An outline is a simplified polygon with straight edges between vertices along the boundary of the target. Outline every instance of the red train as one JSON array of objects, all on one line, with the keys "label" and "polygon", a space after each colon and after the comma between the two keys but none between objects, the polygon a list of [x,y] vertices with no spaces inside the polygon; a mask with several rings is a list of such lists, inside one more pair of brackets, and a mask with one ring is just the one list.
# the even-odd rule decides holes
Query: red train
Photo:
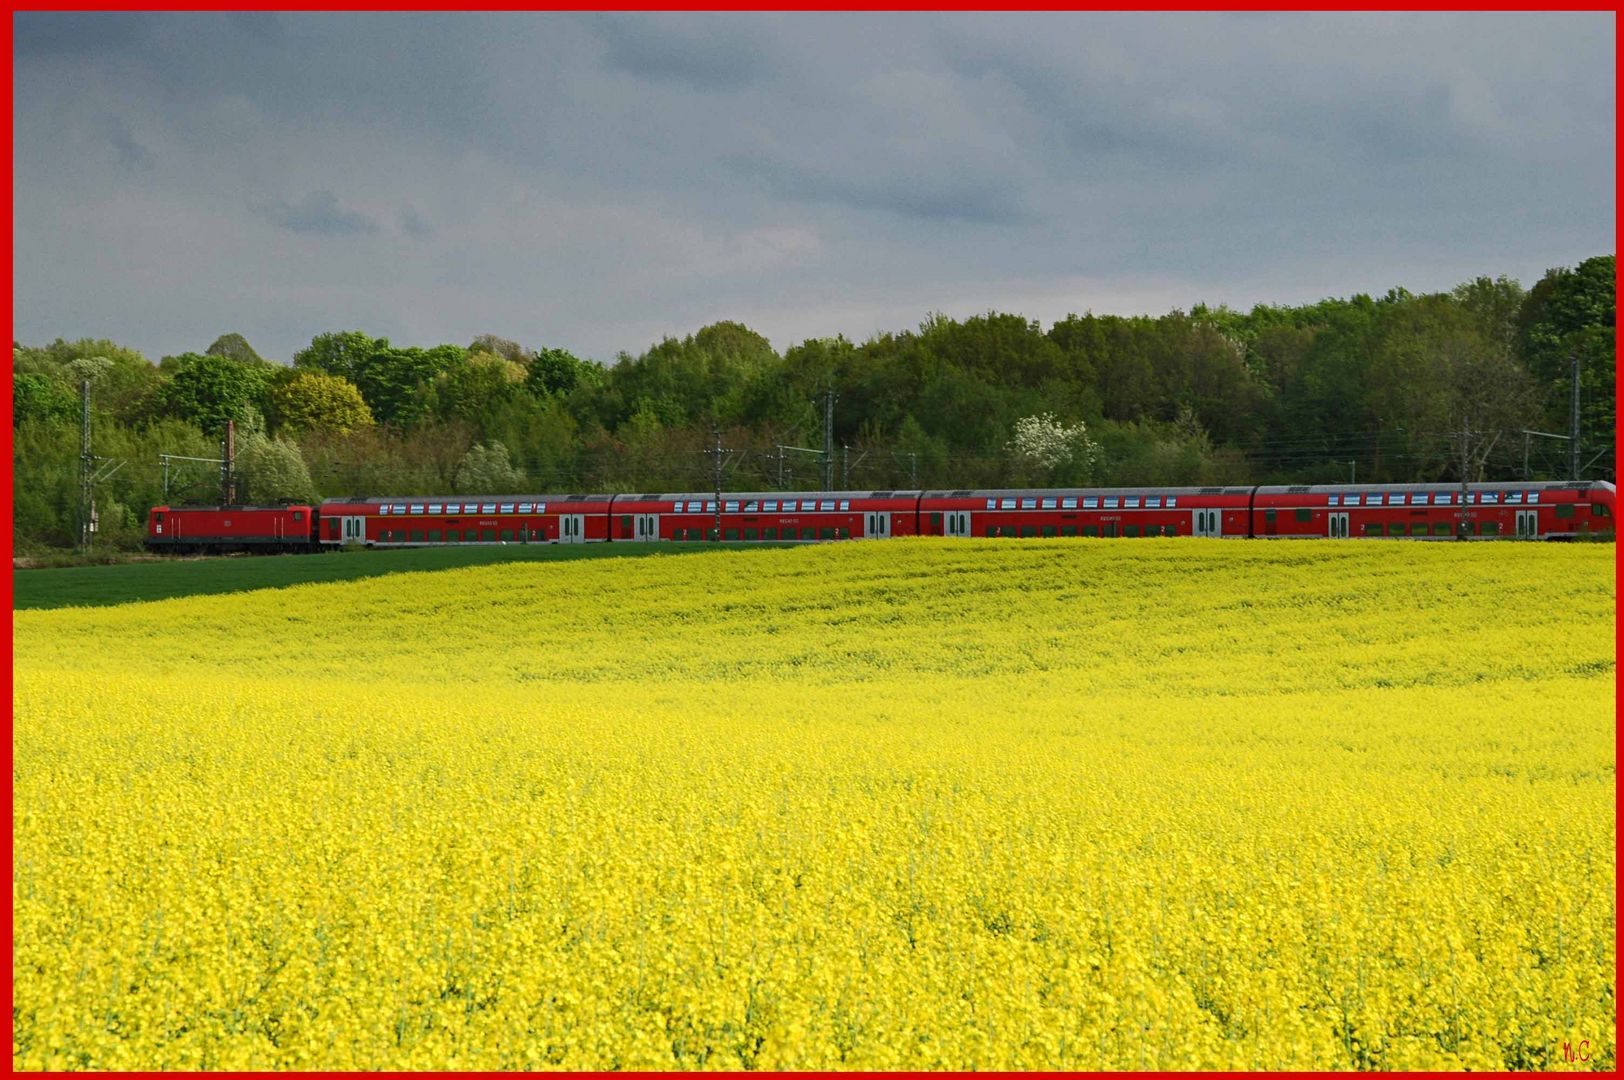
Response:
[{"label": "red train", "polygon": [[1458,484],[1340,485],[1179,488],[723,493],[719,518],[716,496],[710,493],[447,496],[329,499],[316,506],[154,507],[148,518],[148,548],[168,551],[317,550],[350,544],[391,547],[485,544],[668,541],[804,542],[925,535],[956,537],[1120,537],[1183,536],[1245,538],[1567,539],[1614,536],[1616,486],[1599,482],[1474,483],[1464,495]]}]

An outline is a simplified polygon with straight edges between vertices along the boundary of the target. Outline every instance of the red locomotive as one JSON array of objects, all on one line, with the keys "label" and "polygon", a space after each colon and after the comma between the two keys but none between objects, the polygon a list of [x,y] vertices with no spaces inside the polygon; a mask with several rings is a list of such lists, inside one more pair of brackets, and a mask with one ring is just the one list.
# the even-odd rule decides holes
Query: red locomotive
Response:
[{"label": "red locomotive", "polygon": [[313,533],[318,510],[308,505],[245,506],[241,505],[154,507],[148,515],[146,545],[150,550],[183,553],[245,551],[284,552],[317,550]]},{"label": "red locomotive", "polygon": [[448,496],[328,499],[318,507],[155,507],[148,518],[148,547],[165,551],[310,550],[357,544],[370,547],[662,541],[802,542],[923,535],[969,538],[1196,536],[1218,538],[1570,539],[1614,536],[1616,486],[1599,482],[1497,482],[1462,486],[1455,484],[1333,485],[1172,488],[740,493],[702,493],[559,495]]}]

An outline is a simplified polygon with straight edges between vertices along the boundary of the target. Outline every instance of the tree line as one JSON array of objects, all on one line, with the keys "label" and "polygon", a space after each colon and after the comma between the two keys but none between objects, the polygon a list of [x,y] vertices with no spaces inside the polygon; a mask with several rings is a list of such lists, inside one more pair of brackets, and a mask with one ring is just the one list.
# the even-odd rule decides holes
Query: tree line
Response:
[{"label": "tree line", "polygon": [[[150,505],[219,499],[219,471],[208,463],[173,461],[166,479],[158,455],[215,459],[227,420],[237,430],[237,497],[245,501],[465,492],[682,491],[709,488],[715,440],[727,449],[724,483],[733,490],[822,487],[826,467],[835,485],[856,488],[1374,482],[1567,476],[1567,442],[1526,432],[1567,433],[1572,357],[1580,359],[1583,475],[1613,480],[1616,258],[1604,255],[1549,272],[1529,290],[1511,279],[1480,277],[1445,293],[1362,295],[1298,306],[1260,305],[1247,312],[1202,305],[1157,316],[1071,315],[1046,328],[1020,315],[994,312],[959,320],[932,313],[914,330],[802,341],[781,353],[745,325],[723,321],[605,364],[487,334],[466,345],[402,346],[358,330],[321,333],[285,363],[262,358],[240,334],[158,362],[105,339],[13,346],[14,533],[19,551],[71,546],[77,533],[80,382],[91,384],[94,452],[126,463],[96,492],[102,543],[137,546]],[[822,459],[825,411],[832,396],[834,457]]]}]

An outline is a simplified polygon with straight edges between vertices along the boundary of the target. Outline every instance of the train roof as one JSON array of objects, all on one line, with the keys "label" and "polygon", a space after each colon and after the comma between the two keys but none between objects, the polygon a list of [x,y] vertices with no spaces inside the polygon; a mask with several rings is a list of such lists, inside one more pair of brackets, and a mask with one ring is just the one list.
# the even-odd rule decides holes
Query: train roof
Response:
[{"label": "train roof", "polygon": [[1146,495],[1163,495],[1184,496],[1207,495],[1248,496],[1252,491],[1251,486],[1203,487],[1147,487],[1089,487],[1067,488],[969,489],[929,491],[922,492],[924,498],[1045,497]]},{"label": "train roof", "polygon": [[[1366,484],[1294,485],[1268,485],[1257,488],[1259,494],[1328,494],[1352,491],[1412,492],[1440,492],[1461,490],[1461,483],[1453,482]],[[1614,486],[1604,481],[1494,481],[1468,483],[1468,490],[1479,491],[1571,490],[1585,493],[1595,488],[1611,491]]]},{"label": "train roof", "polygon": [[[721,496],[723,501],[753,501],[791,499],[843,500],[900,498],[916,498],[922,493],[918,490],[887,490],[873,491],[863,490],[859,491],[790,491],[752,492],[722,491]],[[716,501],[717,493],[712,492],[680,492],[643,494],[623,493],[615,498],[631,501]]]},{"label": "train roof", "polygon": [[193,504],[161,505],[153,507],[153,511],[162,512],[189,511],[215,512],[232,511],[275,511],[311,509],[315,504],[304,502],[294,503],[260,504]]},{"label": "train roof", "polygon": [[531,503],[608,502],[613,496],[609,494],[437,494],[433,495],[399,495],[382,497],[356,496],[323,499],[322,505],[383,505],[403,503],[488,502],[507,503],[526,502]]}]

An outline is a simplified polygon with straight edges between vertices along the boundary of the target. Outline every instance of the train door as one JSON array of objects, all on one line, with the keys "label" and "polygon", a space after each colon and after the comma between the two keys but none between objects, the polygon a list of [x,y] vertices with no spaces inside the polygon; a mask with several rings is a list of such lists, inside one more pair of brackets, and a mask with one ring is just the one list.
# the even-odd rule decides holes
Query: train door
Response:
[{"label": "train door", "polygon": [[341,524],[341,535],[343,543],[361,543],[365,541],[365,518],[360,516],[345,516],[340,518]]},{"label": "train door", "polygon": [[1328,515],[1328,537],[1333,538],[1349,538],[1349,515],[1344,512],[1332,512]]},{"label": "train door", "polygon": [[1193,535],[1200,537],[1204,536],[1217,537],[1222,535],[1222,526],[1221,511],[1214,509],[1198,509],[1193,512]]},{"label": "train door", "polygon": [[1516,536],[1520,539],[1538,539],[1538,520],[1537,511],[1518,510],[1516,514]]},{"label": "train door", "polygon": [[560,515],[560,543],[579,543],[584,541],[584,515]]},{"label": "train door", "polygon": [[967,538],[971,536],[971,514],[966,511],[951,511],[944,514],[945,536]]},{"label": "train door", "polygon": [[636,515],[634,533],[635,539],[639,541],[656,541],[660,539],[658,519],[658,515]]},{"label": "train door", "polygon": [[891,534],[891,514],[887,512],[873,512],[865,514],[865,536],[869,538],[882,539],[889,538]]}]

